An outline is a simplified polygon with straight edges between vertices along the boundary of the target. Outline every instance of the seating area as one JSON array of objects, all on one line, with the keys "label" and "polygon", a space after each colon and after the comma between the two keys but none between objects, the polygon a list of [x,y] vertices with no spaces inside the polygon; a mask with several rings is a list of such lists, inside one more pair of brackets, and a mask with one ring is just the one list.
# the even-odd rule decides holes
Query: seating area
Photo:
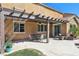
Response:
[{"label": "seating area", "polygon": [[39,42],[45,39],[46,39],[47,35],[46,37],[46,34],[42,34],[34,33],[36,34],[32,34],[27,37],[29,38],[25,38],[29,41],[34,41]]},{"label": "seating area", "polygon": [[32,41],[36,40],[38,40],[36,41],[41,40],[41,34],[31,34],[30,40]]},{"label": "seating area", "polygon": [[75,36],[74,34],[70,34],[64,35],[58,34],[60,35],[56,38],[59,40],[72,40],[76,37]]}]

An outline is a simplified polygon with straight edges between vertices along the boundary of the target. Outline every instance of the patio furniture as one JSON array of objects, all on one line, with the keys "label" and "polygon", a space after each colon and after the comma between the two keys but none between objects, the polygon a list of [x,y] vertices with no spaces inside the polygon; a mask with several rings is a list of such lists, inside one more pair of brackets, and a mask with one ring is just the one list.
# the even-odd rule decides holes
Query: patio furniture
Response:
[{"label": "patio furniture", "polygon": [[59,40],[62,40],[62,36],[63,35],[59,34]]},{"label": "patio furniture", "polygon": [[65,34],[59,34],[58,37],[57,35],[55,39],[58,40],[63,40],[67,37],[66,36]]},{"label": "patio furniture", "polygon": [[73,34],[69,34],[65,36],[64,39],[65,40],[73,40],[74,39],[74,35]]},{"label": "patio furniture", "polygon": [[41,34],[31,34],[31,39],[32,41],[37,40],[35,41],[41,40]]},{"label": "patio furniture", "polygon": [[54,38],[57,40],[62,40],[63,39],[63,35],[61,34],[60,34]]}]

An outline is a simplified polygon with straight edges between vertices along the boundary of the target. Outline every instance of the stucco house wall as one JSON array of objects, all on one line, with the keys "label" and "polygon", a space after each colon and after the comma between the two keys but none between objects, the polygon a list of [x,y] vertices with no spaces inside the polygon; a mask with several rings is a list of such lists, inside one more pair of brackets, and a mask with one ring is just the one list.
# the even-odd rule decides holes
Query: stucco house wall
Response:
[{"label": "stucco house wall", "polygon": [[[35,4],[33,3],[34,4],[30,3],[23,4],[25,3],[21,4],[23,3],[18,4],[20,3],[3,3],[2,6],[3,7],[12,9],[14,7],[17,9],[24,10],[25,9],[27,13],[35,12],[33,13],[36,14],[40,14],[44,15],[48,17],[49,16],[55,18],[59,18],[60,19],[61,18],[62,20],[63,16],[62,13],[59,12],[53,9],[51,9],[47,7],[43,6],[40,4]],[[14,39],[22,39],[26,38],[29,34],[36,33],[37,31],[37,22],[35,22],[25,21],[25,32],[23,33],[19,33],[21,32],[17,33],[13,32],[13,21],[11,17],[8,17],[5,23],[5,27],[7,24],[11,24],[9,26],[5,28],[5,32],[8,33],[14,34],[15,35]],[[62,24],[61,27],[61,29],[62,33],[66,34],[66,24]],[[53,35],[53,24],[50,24],[50,34]]]}]

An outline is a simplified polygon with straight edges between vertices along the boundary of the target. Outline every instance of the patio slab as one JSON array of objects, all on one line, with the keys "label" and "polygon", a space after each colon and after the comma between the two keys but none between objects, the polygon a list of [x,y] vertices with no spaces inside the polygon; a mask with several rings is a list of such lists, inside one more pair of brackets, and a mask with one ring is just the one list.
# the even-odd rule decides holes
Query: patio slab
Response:
[{"label": "patio slab", "polygon": [[11,53],[15,51],[23,49],[32,48],[39,50],[45,54],[45,55],[50,56],[79,56],[79,48],[76,47],[74,43],[74,40],[54,40],[51,38],[50,37],[50,42],[49,43],[45,43],[33,42],[25,42],[13,43],[13,51],[9,53]]}]

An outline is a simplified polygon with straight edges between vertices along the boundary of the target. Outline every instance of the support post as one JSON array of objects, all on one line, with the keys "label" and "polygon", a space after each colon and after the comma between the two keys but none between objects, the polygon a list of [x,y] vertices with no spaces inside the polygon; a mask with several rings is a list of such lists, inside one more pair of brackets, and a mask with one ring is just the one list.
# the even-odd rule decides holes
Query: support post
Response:
[{"label": "support post", "polygon": [[0,13],[0,46],[1,54],[5,53],[4,52],[4,46],[5,38],[4,25],[4,15],[1,11]]},{"label": "support post", "polygon": [[49,19],[47,22],[47,44],[49,41]]}]

